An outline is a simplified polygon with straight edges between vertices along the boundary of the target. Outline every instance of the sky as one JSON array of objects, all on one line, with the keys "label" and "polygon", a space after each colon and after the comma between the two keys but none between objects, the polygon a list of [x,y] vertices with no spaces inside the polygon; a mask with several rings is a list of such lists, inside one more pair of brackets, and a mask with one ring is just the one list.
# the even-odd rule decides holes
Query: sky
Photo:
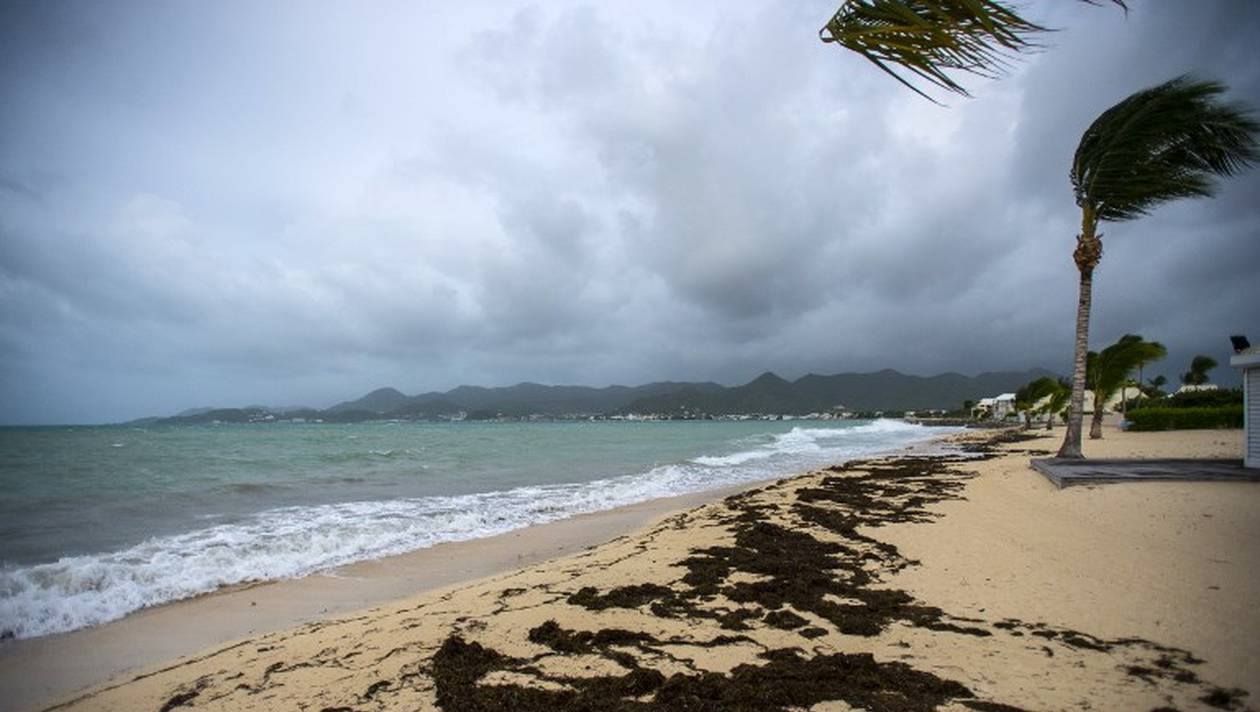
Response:
[{"label": "sky", "polygon": [[[1072,253],[1080,219],[1067,175],[1079,135],[1098,114],[1130,93],[1188,72],[1227,83],[1231,98],[1260,108],[1260,2],[1131,0],[1130,9],[1053,1],[1026,3],[1027,14],[1059,29],[1001,80],[969,79],[972,99],[939,95],[944,107],[922,100],[860,58],[817,39],[839,0],[794,2],[227,2],[3,2],[0,6],[0,424],[113,422],[200,406],[329,405],[386,385],[409,393],[525,381],[596,386],[682,379],[742,384],[768,368],[785,377],[891,368],[912,374],[1070,368],[1077,292]],[[1096,348],[1131,332],[1165,343],[1170,357],[1146,371],[1176,377],[1199,352],[1221,361],[1213,380],[1233,384],[1228,335],[1260,333],[1260,169],[1223,183],[1217,198],[1168,204],[1143,220],[1103,225],[1104,256],[1095,278],[1091,343]]]}]

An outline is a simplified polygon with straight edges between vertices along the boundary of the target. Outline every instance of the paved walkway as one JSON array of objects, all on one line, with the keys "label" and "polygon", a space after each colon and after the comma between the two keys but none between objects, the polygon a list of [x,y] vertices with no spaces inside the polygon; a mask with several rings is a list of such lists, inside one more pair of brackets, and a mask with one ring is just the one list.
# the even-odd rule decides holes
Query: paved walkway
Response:
[{"label": "paved walkway", "polygon": [[1260,482],[1260,469],[1245,469],[1241,460],[1229,459],[1069,459],[1047,458],[1031,460],[1032,467],[1044,475],[1059,488],[1084,484],[1147,481],[1245,481]]}]

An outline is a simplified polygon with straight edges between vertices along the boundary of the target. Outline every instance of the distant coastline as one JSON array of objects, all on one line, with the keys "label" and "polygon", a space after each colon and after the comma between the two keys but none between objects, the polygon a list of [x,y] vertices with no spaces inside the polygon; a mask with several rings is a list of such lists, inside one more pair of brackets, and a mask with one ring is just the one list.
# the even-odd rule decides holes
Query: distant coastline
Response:
[{"label": "distant coastline", "polygon": [[769,371],[743,385],[728,387],[711,382],[658,382],[632,387],[562,386],[522,383],[507,387],[462,386],[445,392],[431,392],[408,396],[395,388],[380,388],[356,399],[325,408],[252,406],[221,408],[194,408],[169,417],[149,417],[129,422],[125,425],[194,425],[236,423],[352,423],[376,421],[446,421],[647,420],[775,420],[787,418],[825,420],[851,418],[900,417],[908,411],[917,416],[963,417],[962,402],[1000,392],[1012,391],[1036,378],[1055,375],[1047,370],[1039,368],[1023,371],[981,373],[975,376],[948,373],[925,377],[903,374],[895,370],[827,375],[809,374],[790,382]]}]

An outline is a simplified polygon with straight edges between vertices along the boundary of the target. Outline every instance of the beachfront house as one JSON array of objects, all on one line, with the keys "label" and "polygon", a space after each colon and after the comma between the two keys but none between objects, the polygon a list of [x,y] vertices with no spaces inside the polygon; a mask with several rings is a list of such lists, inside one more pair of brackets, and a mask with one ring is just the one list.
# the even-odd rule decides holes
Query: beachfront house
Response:
[{"label": "beachfront house", "polygon": [[1014,393],[1004,393],[995,397],[981,398],[972,409],[971,414],[974,419],[981,419],[1002,420],[1015,411],[1015,401],[1016,397]]},{"label": "beachfront house", "polygon": [[1244,394],[1244,465],[1248,468],[1260,468],[1260,347],[1247,346],[1237,350],[1230,360],[1230,365],[1241,369]]},{"label": "beachfront house", "polygon": [[1009,415],[1015,413],[1015,407],[1016,395],[1013,393],[1004,393],[999,395],[994,399],[993,410],[993,418],[999,420],[1005,419]]}]

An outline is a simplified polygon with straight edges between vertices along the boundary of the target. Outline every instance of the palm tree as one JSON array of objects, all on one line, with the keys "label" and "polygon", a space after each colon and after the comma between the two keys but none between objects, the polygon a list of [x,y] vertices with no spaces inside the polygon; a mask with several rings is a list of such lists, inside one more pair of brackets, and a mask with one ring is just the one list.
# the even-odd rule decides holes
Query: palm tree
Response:
[{"label": "palm tree", "polygon": [[1224,85],[1183,76],[1133,94],[1100,115],[1085,132],[1076,151],[1070,175],[1077,202],[1082,211],[1081,230],[1073,256],[1079,272],[1079,289],[1069,425],[1058,457],[1081,458],[1081,428],[1093,271],[1102,257],[1102,241],[1097,229],[1101,221],[1122,221],[1140,218],[1162,203],[1184,197],[1203,197],[1213,195],[1217,177],[1237,174],[1260,158],[1256,136],[1260,126],[1242,106],[1221,101]]},{"label": "palm tree", "polygon": [[1046,430],[1052,430],[1054,417],[1062,411],[1067,403],[1070,390],[1068,384],[1064,381],[1050,377],[1042,377],[1031,382],[1025,386],[1026,398],[1034,404],[1043,400],[1047,401],[1036,411],[1047,414]]},{"label": "palm tree", "polygon": [[1182,375],[1181,382],[1186,385],[1202,385],[1208,383],[1209,379],[1208,372],[1218,366],[1217,362],[1209,356],[1201,355],[1197,355],[1192,359],[1190,371]]},{"label": "palm tree", "polygon": [[[859,54],[904,85],[930,101],[935,101],[893,68],[898,67],[936,87],[964,96],[970,95],[949,73],[955,71],[987,78],[1002,75],[1017,54],[1040,49],[1034,37],[1051,29],[1026,19],[1007,3],[996,0],[845,0],[818,34],[824,43],[834,43]],[[1108,1],[1127,10],[1126,0]],[[1079,0],[1093,6],[1107,0]]]},{"label": "palm tree", "polygon": [[[1147,342],[1158,347],[1160,353],[1157,357],[1146,359],[1140,359],[1137,364],[1138,377],[1137,378],[1137,386],[1139,393],[1139,398],[1143,395],[1142,391],[1143,377],[1143,371],[1144,367],[1148,362],[1161,359],[1165,357],[1167,352],[1166,348],[1159,342]],[[1127,401],[1122,392],[1122,403]]]},{"label": "palm tree", "polygon": [[1164,375],[1158,375],[1146,381],[1148,385],[1144,388],[1144,394],[1151,398],[1161,398],[1166,394],[1162,391],[1162,387],[1168,382]]},{"label": "palm tree", "polygon": [[1054,379],[1051,389],[1048,393],[1050,398],[1045,407],[1047,417],[1046,430],[1052,430],[1054,416],[1059,415],[1063,416],[1069,404],[1071,390],[1070,385],[1065,379]]},{"label": "palm tree", "polygon": [[1129,334],[1123,336],[1115,343],[1097,354],[1087,353],[1087,374],[1094,396],[1094,405],[1090,431],[1090,439],[1102,439],[1103,406],[1127,381],[1132,371],[1141,363],[1158,359],[1166,355],[1166,349],[1157,342],[1146,342],[1141,336]]},{"label": "palm tree", "polygon": [[1032,426],[1032,416],[1035,410],[1036,401],[1040,399],[1032,390],[1032,382],[1018,389],[1015,393],[1015,410],[1023,415],[1023,423],[1022,430],[1029,430]]}]

